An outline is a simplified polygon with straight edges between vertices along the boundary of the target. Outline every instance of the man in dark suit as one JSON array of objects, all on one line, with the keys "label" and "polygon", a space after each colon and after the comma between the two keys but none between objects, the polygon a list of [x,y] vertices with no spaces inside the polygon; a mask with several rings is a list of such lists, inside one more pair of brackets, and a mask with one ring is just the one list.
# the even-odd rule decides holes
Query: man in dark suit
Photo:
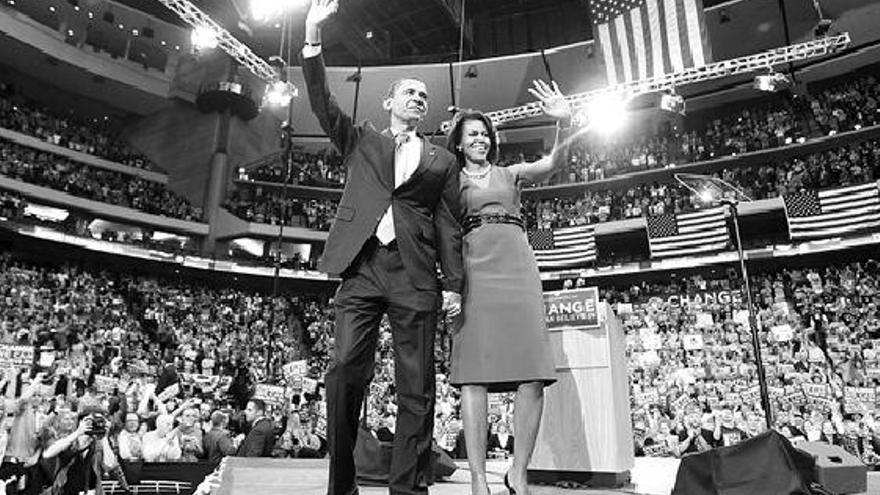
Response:
[{"label": "man in dark suit", "polygon": [[[427,89],[423,82],[413,79],[397,80],[381,103],[390,116],[390,128],[380,133],[367,126],[357,126],[339,107],[328,88],[321,50],[321,25],[335,13],[339,0],[313,0],[306,22],[303,68],[311,106],[322,128],[344,157],[347,168],[347,181],[319,268],[343,278],[335,297],[336,322],[334,359],[325,380],[328,407],[329,495],[349,495],[357,493],[353,448],[357,437],[360,406],[373,373],[380,320],[387,313],[391,326],[395,356],[395,382],[398,406],[389,483],[391,494],[426,494],[431,477],[431,446],[435,400],[434,338],[442,286],[443,307],[451,317],[459,313],[462,272],[458,167],[453,156],[415,133],[427,110]],[[438,262],[444,277],[439,281],[437,275]]]},{"label": "man in dark suit", "polygon": [[233,446],[233,442],[228,429],[229,418],[223,411],[214,411],[211,415],[211,430],[205,433],[203,440],[205,454],[209,463],[214,465],[219,464],[222,458],[235,452],[236,450]]},{"label": "man in dark suit", "polygon": [[271,419],[265,416],[265,402],[260,399],[251,399],[247,404],[245,411],[245,417],[247,421],[251,426],[250,430],[239,446],[235,456],[241,457],[271,457],[274,446],[274,426]]}]

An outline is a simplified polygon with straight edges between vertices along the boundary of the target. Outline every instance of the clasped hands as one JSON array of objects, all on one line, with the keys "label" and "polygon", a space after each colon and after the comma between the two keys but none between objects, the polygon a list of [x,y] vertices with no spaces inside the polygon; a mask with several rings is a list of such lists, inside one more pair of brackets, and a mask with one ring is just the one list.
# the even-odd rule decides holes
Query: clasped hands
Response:
[{"label": "clasped hands", "polygon": [[453,318],[457,316],[461,313],[461,296],[458,292],[447,291],[443,290],[442,293],[443,298],[442,305],[442,309],[446,314],[446,318]]}]

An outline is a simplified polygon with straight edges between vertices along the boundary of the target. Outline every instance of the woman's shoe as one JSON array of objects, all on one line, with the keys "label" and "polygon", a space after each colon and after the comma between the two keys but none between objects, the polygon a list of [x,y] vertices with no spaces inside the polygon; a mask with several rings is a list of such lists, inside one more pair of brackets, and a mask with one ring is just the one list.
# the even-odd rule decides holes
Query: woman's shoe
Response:
[{"label": "woman's shoe", "polygon": [[508,473],[505,473],[504,478],[504,484],[507,489],[509,493],[509,495],[516,495],[516,491],[512,488],[510,484],[509,485]]}]

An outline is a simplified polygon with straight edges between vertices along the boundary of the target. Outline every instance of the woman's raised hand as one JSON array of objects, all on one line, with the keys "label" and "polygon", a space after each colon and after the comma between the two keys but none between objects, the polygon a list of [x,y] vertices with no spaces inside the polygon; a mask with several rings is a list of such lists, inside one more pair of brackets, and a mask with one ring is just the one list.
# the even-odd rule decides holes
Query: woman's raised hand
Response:
[{"label": "woman's raised hand", "polygon": [[539,99],[545,114],[558,120],[571,118],[571,108],[570,104],[565,98],[554,80],[549,84],[541,80],[534,80],[533,87],[528,89],[531,94]]},{"label": "woman's raised hand", "polygon": [[306,23],[320,27],[331,17],[337,12],[339,5],[339,0],[312,0],[310,9],[306,18]]}]

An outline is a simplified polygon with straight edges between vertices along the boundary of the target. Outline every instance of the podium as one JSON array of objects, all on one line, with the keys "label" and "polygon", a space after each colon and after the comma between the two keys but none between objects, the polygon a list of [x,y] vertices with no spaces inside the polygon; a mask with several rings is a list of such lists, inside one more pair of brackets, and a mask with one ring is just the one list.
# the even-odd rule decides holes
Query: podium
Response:
[{"label": "podium", "polygon": [[629,482],[631,470],[634,464],[634,451],[623,326],[605,302],[596,304],[598,326],[591,327],[549,328],[551,343],[555,356],[558,381],[545,389],[545,406],[535,450],[528,471],[529,482],[544,483],[560,481],[572,481],[592,486],[619,487]]}]

